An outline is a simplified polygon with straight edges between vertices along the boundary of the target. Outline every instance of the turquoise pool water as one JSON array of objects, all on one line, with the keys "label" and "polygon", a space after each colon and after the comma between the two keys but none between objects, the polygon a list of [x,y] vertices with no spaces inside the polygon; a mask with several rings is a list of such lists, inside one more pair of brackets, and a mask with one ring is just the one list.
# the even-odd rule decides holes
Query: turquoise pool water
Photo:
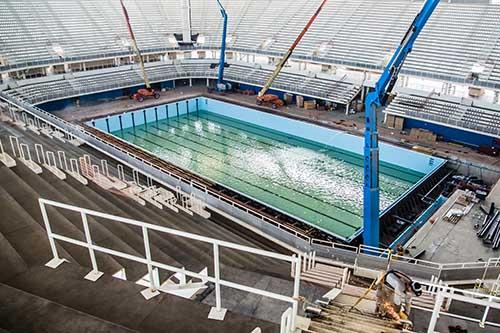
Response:
[{"label": "turquoise pool water", "polygon": [[[342,238],[349,238],[362,228],[363,172],[361,155],[317,142],[208,111],[200,107],[198,111],[140,124],[119,130],[110,131],[112,134],[147,150],[157,156],[239,192]],[[426,174],[388,163],[381,162],[380,187],[381,210],[395,201]]]}]

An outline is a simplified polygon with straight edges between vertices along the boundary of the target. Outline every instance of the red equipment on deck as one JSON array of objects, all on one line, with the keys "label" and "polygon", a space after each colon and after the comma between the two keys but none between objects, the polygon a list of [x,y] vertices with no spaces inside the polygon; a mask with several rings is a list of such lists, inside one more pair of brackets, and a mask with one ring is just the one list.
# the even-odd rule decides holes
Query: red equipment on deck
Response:
[{"label": "red equipment on deck", "polygon": [[136,54],[139,59],[141,70],[146,87],[139,90],[130,97],[134,99],[139,102],[143,102],[145,98],[152,97],[156,99],[160,99],[160,92],[153,89],[151,86],[146,72],[142,55],[136,41],[136,39],[131,26],[129,16],[125,6],[122,0],[120,0],[121,6],[126,20],[127,26],[132,42],[133,47]]},{"label": "red equipment on deck", "polygon": [[305,34],[309,29],[319,14],[324,6],[328,0],[323,0],[319,7],[298,36],[292,45],[285,54],[276,67],[274,71],[258,94],[256,101],[258,105],[267,104],[271,104],[272,108],[275,109],[280,107],[284,105],[284,101],[277,96],[272,94],[266,94],[273,82],[279,74],[292,54],[294,50],[301,40]]}]

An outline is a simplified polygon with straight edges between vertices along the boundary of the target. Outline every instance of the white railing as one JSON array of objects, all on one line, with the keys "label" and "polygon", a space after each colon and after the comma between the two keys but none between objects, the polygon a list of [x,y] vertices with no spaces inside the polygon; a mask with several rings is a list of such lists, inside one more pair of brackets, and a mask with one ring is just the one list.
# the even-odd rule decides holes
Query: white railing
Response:
[{"label": "white railing", "polygon": [[[39,203],[53,257],[47,264],[48,267],[56,268],[66,260],[60,257],[56,245],[56,240],[87,248],[89,252],[92,268],[86,278],[92,281],[97,280],[103,273],[99,271],[95,255],[95,251],[129,260],[146,265],[149,278],[150,287],[145,291],[152,297],[159,293],[159,288],[156,270],[160,269],[181,274],[202,280],[214,283],[216,303],[215,311],[223,316],[226,310],[222,308],[220,287],[224,286],[285,302],[291,303],[292,309],[289,325],[290,329],[286,333],[292,333],[296,325],[296,318],[298,310],[301,258],[295,255],[289,256],[207,237],[126,218],[112,215],[87,209],[40,198]],[[219,250],[223,248],[244,252],[288,262],[299,269],[295,269],[293,295],[289,296],[244,285],[223,279],[220,274]],[[209,276],[156,261],[152,259],[149,234],[153,231],[201,242],[212,244],[213,248],[213,257],[214,276]],[[144,257],[133,255],[94,244],[88,222],[88,217],[98,217],[102,221],[108,220],[141,228],[145,253]],[[47,206],[80,213],[86,241],[82,241],[62,235],[53,232],[47,212]]]},{"label": "white railing", "polygon": [[[419,307],[420,310],[432,312],[432,316],[427,331],[429,333],[433,333],[438,319],[441,315],[448,316],[455,318],[478,323],[481,328],[484,328],[486,325],[496,327],[500,327],[499,317],[495,318],[497,321],[495,322],[487,320],[490,309],[495,309],[500,310],[500,297],[493,296],[466,290],[450,287],[444,284],[428,284],[424,283],[423,286],[426,291],[426,293],[432,295],[434,299],[434,307],[430,309]],[[481,318],[474,318],[469,316],[448,312],[449,309],[453,301],[476,305],[480,306],[484,308]]]}]

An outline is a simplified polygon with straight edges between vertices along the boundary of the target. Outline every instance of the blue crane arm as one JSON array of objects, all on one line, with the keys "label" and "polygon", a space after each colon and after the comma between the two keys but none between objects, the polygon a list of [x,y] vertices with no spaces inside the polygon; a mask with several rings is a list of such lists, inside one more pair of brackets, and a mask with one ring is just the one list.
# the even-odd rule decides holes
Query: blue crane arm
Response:
[{"label": "blue crane arm", "polygon": [[375,90],[372,94],[372,103],[375,102],[377,106],[381,106],[387,94],[391,92],[396,82],[402,66],[408,55],[412,50],[414,43],[430,17],[441,0],[427,0],[419,13],[418,13],[389,62],[386,66],[381,76],[375,86]]},{"label": "blue crane arm", "polygon": [[415,18],[389,62],[375,86],[375,89],[366,96],[365,103],[365,134],[364,157],[364,183],[363,228],[363,241],[365,245],[379,247],[379,215],[380,211],[379,196],[379,156],[377,122],[376,109],[384,104],[386,97],[392,90],[398,78],[399,73],[408,55],[412,50],[414,43],[430,17],[441,0],[427,0]]},{"label": "blue crane arm", "polygon": [[224,72],[225,58],[226,42],[227,28],[227,24],[228,18],[227,13],[224,8],[220,1],[221,0],[217,0],[223,20],[223,28],[221,45],[220,52],[221,52],[220,56],[218,74],[218,85],[223,84],[224,84]]}]

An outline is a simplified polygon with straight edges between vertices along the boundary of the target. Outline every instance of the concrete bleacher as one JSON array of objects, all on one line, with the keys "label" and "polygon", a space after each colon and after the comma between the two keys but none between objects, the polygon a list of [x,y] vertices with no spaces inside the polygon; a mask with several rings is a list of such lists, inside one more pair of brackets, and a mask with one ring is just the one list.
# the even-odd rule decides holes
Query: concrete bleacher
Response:
[{"label": "concrete bleacher", "polygon": [[[138,331],[157,331],[166,326],[165,318],[176,318],[171,331],[219,331],[223,332],[250,331],[258,325],[267,333],[275,330],[275,324],[251,316],[251,311],[230,314],[229,322],[214,323],[205,319],[210,306],[162,294],[158,301],[147,303],[139,292],[144,288],[134,283],[148,272],[146,266],[129,260],[96,252],[99,270],[106,274],[95,285],[82,278],[91,268],[88,249],[63,242],[57,242],[60,256],[70,261],[54,271],[44,266],[52,257],[38,201],[41,197],[210,237],[273,251],[288,252],[270,242],[238,228],[217,214],[208,220],[196,215],[192,216],[181,212],[177,213],[150,205],[143,206],[127,197],[108,191],[92,182],[85,186],[72,177],[61,180],[46,169],[40,174],[36,174],[21,162],[14,167],[0,166],[0,209],[3,213],[0,226],[0,327],[8,330],[28,332],[45,327],[55,329],[57,314],[76,318],[83,332],[86,327],[119,328],[126,332],[143,327]],[[212,245],[176,237],[166,237],[159,233],[150,231],[152,257],[163,263],[198,271],[206,267],[213,276]],[[223,278],[240,280],[248,271],[252,276],[271,275],[281,280],[292,289],[293,283],[289,282],[290,268],[286,263],[236,251],[220,251]],[[141,229],[98,219],[89,218],[93,243],[127,253],[144,256]],[[90,154],[96,165],[102,157],[87,146],[76,147],[71,144],[10,126],[0,125],[0,137],[5,144],[9,135],[16,135],[33,149],[33,143],[39,143],[53,151],[64,151],[69,158]],[[85,240],[82,222],[78,215],[67,211],[47,208],[53,231],[80,240]],[[130,321],[127,316],[147,316],[157,305],[163,314],[148,328],[148,321]],[[125,268],[127,281],[118,280],[110,276]],[[233,309],[241,309],[250,307],[232,299]],[[116,166],[110,163],[110,173],[116,174]],[[53,308],[54,313],[43,312],[46,306]],[[170,305],[170,316],[164,309],[165,303]],[[29,315],[21,319],[22,308]],[[169,275],[164,272],[160,276],[163,281]],[[8,146],[6,151],[14,157]],[[120,306],[125,299],[128,305]],[[104,308],[96,304],[108,304]],[[126,177],[131,178],[127,170]]]},{"label": "concrete bleacher", "polygon": [[[127,32],[119,2],[110,0],[62,1],[30,1],[9,0],[0,2],[0,18],[4,23],[0,28],[0,54],[6,66],[50,62],[55,63],[78,58],[100,58],[131,53]],[[372,69],[381,67],[398,44],[415,15],[423,4],[419,1],[399,0],[345,0],[329,2],[297,48],[292,57]],[[468,80],[474,65],[484,66],[484,70],[479,76],[479,83],[490,86],[500,86],[500,5],[480,3],[456,3],[452,1],[441,3],[427,24],[403,68],[403,73],[460,81]],[[304,1],[231,0],[223,2],[229,14],[228,48],[275,55],[285,52],[320,3],[320,0]],[[172,40],[173,34],[182,32],[181,1],[168,1],[150,0],[139,2],[126,0],[127,5],[140,48],[146,51],[175,49],[179,46]],[[204,42],[194,45],[199,48],[219,48],[222,23],[216,1],[190,0],[192,33],[204,36]],[[63,58],[54,51],[53,45],[59,45],[64,51]]]},{"label": "concrete bleacher", "polygon": [[[143,82],[139,69],[129,66],[110,70],[75,73],[70,77],[61,75],[54,77],[54,81],[43,80],[39,83],[25,84],[5,92],[10,95],[22,99],[32,104],[38,104],[48,101],[98,92],[139,85]],[[282,72],[275,81],[272,87],[277,89],[329,100],[341,104],[348,104],[360,92],[360,87],[347,81],[313,77],[291,72]],[[217,75],[217,69],[210,68],[210,62],[204,61],[191,61],[174,64],[166,63],[147,67],[149,79],[153,82],[158,82],[180,78],[204,78],[215,79]],[[232,81],[263,86],[273,70],[260,68],[249,65],[234,63],[225,70],[225,79]]]},{"label": "concrete bleacher", "polygon": [[468,130],[475,131],[484,135],[496,137],[500,137],[500,109],[491,108],[472,104],[469,100],[468,104],[464,103],[459,99],[450,97],[428,96],[406,93],[399,93],[391,103],[385,108],[384,113],[391,115],[432,122],[446,126],[450,126]]}]

